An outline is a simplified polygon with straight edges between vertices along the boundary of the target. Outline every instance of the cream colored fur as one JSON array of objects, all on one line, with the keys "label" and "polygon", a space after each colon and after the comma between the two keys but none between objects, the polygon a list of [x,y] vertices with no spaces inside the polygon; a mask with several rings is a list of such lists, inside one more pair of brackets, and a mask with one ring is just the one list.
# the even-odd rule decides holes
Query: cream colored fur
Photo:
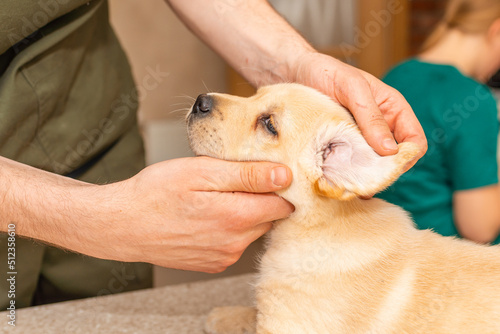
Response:
[{"label": "cream colored fur", "polygon": [[[294,84],[282,84],[261,88],[254,97],[242,98],[220,94],[210,94],[214,104],[210,115],[203,117],[188,116],[188,128],[191,145],[196,154],[237,161],[256,160],[274,161],[288,165],[293,171],[294,179],[290,187],[278,193],[296,206],[296,211],[287,219],[277,222],[269,235],[267,249],[260,262],[260,273],[256,288],[256,308],[216,308],[207,318],[206,333],[271,333],[275,334],[314,333],[412,333],[500,333],[500,246],[489,247],[438,235],[430,231],[418,231],[404,210],[379,199],[361,200],[356,196],[372,194],[390,185],[402,172],[406,163],[416,155],[416,147],[411,144],[401,144],[397,156],[380,157],[366,144],[350,114],[343,108],[315,90]],[[278,135],[273,135],[266,127],[265,119],[270,115]]]}]

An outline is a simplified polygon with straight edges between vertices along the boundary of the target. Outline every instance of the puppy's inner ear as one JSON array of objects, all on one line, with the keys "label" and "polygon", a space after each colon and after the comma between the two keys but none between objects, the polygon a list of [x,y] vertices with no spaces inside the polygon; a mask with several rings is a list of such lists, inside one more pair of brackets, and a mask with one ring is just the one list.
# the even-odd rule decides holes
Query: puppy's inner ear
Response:
[{"label": "puppy's inner ear", "polygon": [[[325,196],[342,200],[348,200],[358,196],[371,196],[392,184],[402,173],[407,163],[415,157],[418,152],[417,144],[410,143],[399,144],[399,152],[395,155],[382,157],[377,154],[366,142],[358,130],[352,126],[346,130],[332,135],[326,144],[321,145],[322,163],[321,167],[323,174],[316,182],[315,187],[318,193]],[[320,138],[319,142],[326,142]]]}]

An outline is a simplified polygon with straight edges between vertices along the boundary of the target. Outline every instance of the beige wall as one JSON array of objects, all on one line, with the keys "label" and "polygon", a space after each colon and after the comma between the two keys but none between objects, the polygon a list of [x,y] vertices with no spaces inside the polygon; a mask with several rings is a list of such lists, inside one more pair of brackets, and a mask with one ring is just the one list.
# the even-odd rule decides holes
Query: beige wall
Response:
[{"label": "beige wall", "polygon": [[[184,107],[188,107],[191,101],[188,97],[194,97],[208,91],[225,91],[225,71],[224,62],[214,53],[189,32],[162,0],[150,0],[146,1],[130,0],[110,0],[111,21],[128,55],[133,67],[133,71],[136,83],[144,94],[140,110],[141,120],[145,121],[162,119],[175,117],[172,112]],[[149,72],[156,71],[161,73],[154,78]]]}]

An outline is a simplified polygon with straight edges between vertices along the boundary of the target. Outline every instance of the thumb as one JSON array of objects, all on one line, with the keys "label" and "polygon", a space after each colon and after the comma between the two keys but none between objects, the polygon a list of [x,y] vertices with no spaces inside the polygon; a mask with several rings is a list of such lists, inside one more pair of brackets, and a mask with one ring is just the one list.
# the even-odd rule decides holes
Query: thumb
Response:
[{"label": "thumb", "polygon": [[262,192],[272,192],[280,190],[289,186],[292,178],[291,170],[286,166],[269,163],[260,162],[260,163],[242,163],[238,171],[235,172],[233,183],[229,185],[232,187],[237,187],[239,191],[259,193]]},{"label": "thumb", "polygon": [[292,171],[286,166],[268,162],[232,162],[209,158],[205,158],[206,162],[203,167],[202,173],[204,174],[202,178],[203,182],[198,182],[197,190],[212,191],[235,191],[242,192],[263,193],[274,192],[285,188],[289,186],[292,180]]}]

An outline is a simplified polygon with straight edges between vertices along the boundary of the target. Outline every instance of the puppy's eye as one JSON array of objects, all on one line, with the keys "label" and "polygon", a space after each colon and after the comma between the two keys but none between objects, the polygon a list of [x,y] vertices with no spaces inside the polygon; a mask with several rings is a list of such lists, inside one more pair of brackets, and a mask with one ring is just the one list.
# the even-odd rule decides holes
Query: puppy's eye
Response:
[{"label": "puppy's eye", "polygon": [[265,127],[269,132],[275,136],[279,135],[275,127],[274,119],[272,115],[266,115],[268,116],[263,116],[261,119],[261,121]]}]

